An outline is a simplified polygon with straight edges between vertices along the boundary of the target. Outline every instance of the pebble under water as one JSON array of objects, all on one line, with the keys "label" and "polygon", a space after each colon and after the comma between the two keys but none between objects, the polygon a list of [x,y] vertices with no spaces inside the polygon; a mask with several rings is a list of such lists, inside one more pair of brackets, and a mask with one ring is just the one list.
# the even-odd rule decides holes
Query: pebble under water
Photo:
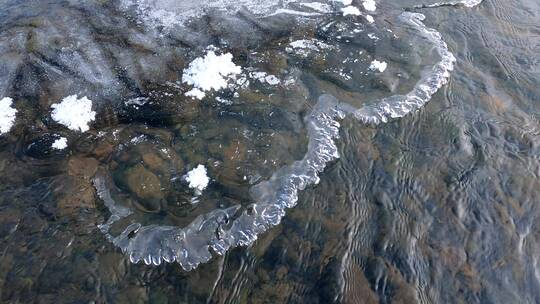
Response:
[{"label": "pebble under water", "polygon": [[66,1],[5,1],[0,4],[0,259],[0,302],[5,303],[418,303],[540,303],[540,244],[537,221],[540,215],[539,98],[540,70],[538,58],[540,5],[534,1],[465,0],[453,1],[324,0],[248,1],[209,0],[204,2],[160,0]]}]

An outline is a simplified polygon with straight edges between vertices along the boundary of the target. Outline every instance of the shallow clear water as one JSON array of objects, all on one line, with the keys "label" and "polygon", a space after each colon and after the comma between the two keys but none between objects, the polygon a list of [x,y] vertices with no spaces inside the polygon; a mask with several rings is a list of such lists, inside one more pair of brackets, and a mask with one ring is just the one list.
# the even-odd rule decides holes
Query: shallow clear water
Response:
[{"label": "shallow clear water", "polygon": [[[0,98],[11,97],[18,114],[10,132],[1,135],[0,162],[0,302],[27,302],[278,303],[536,303],[540,301],[539,243],[536,223],[539,215],[539,81],[540,5],[534,1],[485,1],[477,6],[429,5],[440,1],[377,1],[376,12],[364,11],[361,1],[352,1],[363,16],[342,16],[340,2],[325,2],[324,10],[310,1],[246,1],[242,7],[231,1],[125,1],[0,2]],[[181,81],[183,72],[195,58],[205,56],[210,45],[219,54],[230,53],[249,84],[237,82],[198,101],[185,95],[191,87]],[[86,133],[70,130],[51,119],[51,105],[74,93],[92,99],[97,118]],[[206,166],[211,183],[199,196],[187,186],[183,176],[199,164]],[[62,151],[50,147],[59,136],[67,137],[68,147]],[[382,73],[369,68],[375,58],[389,65]],[[277,77],[279,84],[259,80],[258,71]]]}]

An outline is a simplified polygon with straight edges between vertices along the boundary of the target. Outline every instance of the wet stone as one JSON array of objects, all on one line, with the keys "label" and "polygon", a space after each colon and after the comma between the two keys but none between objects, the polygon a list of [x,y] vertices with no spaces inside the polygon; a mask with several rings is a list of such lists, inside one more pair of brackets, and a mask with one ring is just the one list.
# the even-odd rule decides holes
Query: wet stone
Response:
[{"label": "wet stone", "polygon": [[111,143],[107,142],[100,142],[92,152],[93,156],[100,160],[105,160],[112,154],[114,149],[114,145]]},{"label": "wet stone", "polygon": [[133,193],[139,198],[145,200],[159,200],[163,198],[163,193],[161,190],[161,184],[159,178],[154,174],[143,166],[142,164],[139,164],[126,170],[124,174],[125,180],[126,185],[129,191]]},{"label": "wet stone", "polygon": [[54,190],[58,194],[57,203],[57,208],[62,215],[73,214],[73,213],[82,209],[92,209],[96,207],[95,198],[95,189],[89,180],[78,177],[67,177],[59,180],[58,179],[59,187]]},{"label": "wet stone", "polygon": [[83,157],[73,156],[68,162],[68,174],[72,176],[79,177],[85,179],[89,179],[94,176],[97,170],[99,163],[96,159]]},{"label": "wet stone", "polygon": [[281,266],[277,269],[276,274],[276,276],[278,280],[280,280],[284,279],[288,272],[288,271],[287,267],[283,266]]},{"label": "wet stone", "polygon": [[65,154],[65,151],[61,150],[54,149],[52,146],[55,141],[61,137],[56,134],[46,133],[41,135],[40,135],[32,140],[27,146],[25,150],[25,154],[33,158],[40,159],[46,159],[54,156],[59,155]]},{"label": "wet stone", "polygon": [[116,303],[122,303],[139,304],[148,303],[148,295],[144,286],[131,286],[123,290],[116,295],[115,300]]},{"label": "wet stone", "polygon": [[153,171],[157,171],[161,169],[164,165],[164,160],[159,156],[155,153],[146,153],[142,155],[142,159],[144,163],[144,165]]}]

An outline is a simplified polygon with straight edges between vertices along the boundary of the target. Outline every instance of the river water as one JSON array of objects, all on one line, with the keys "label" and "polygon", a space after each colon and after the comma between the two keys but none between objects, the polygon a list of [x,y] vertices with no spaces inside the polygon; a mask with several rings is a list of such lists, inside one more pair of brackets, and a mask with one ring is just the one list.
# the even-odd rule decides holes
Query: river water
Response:
[{"label": "river water", "polygon": [[0,0],[0,303],[540,303],[540,178],[540,3],[532,0],[436,1],[313,1],[307,0],[245,1],[212,0],[204,2],[159,0],[76,1],[22,1]]}]

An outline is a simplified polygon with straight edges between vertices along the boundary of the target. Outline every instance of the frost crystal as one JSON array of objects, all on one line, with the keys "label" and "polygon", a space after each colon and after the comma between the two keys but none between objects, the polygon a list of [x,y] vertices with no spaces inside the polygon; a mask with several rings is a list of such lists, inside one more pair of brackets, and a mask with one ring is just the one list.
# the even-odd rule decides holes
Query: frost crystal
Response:
[{"label": "frost crystal", "polygon": [[183,82],[194,87],[195,88],[186,94],[187,96],[202,99],[205,95],[204,91],[218,90],[226,88],[229,81],[242,72],[241,67],[234,64],[232,60],[233,56],[229,53],[218,55],[213,51],[208,51],[205,57],[200,57],[191,62],[188,68],[184,71],[182,79]]},{"label": "frost crystal", "polygon": [[53,109],[51,116],[53,120],[67,127],[72,130],[84,132],[89,131],[89,123],[95,119],[96,112],[92,111],[92,101],[85,97],[78,99],[77,95],[72,95],[63,99],[61,103],[54,104],[50,107]]},{"label": "frost crystal", "polygon": [[2,134],[6,133],[10,131],[14,123],[16,116],[17,110],[11,107],[12,105],[13,100],[11,98],[7,97],[0,100],[0,134]]},{"label": "frost crystal", "polygon": [[188,172],[185,176],[185,180],[189,183],[189,187],[196,190],[199,194],[208,186],[209,182],[209,177],[207,176],[207,172],[206,168],[202,165],[199,164],[196,168]]},{"label": "frost crystal", "polygon": [[348,6],[342,9],[343,15],[344,16],[350,15],[354,15],[356,16],[361,15],[361,13],[359,9],[353,6]]},{"label": "frost crystal", "polygon": [[383,61],[373,60],[375,61],[372,61],[370,66],[369,69],[373,71],[375,71],[377,70],[382,73],[383,72],[385,71],[387,67],[387,63]]},{"label": "frost crystal", "polygon": [[370,11],[375,11],[376,9],[376,4],[374,0],[364,0],[362,4],[363,4],[365,10]]},{"label": "frost crystal", "polygon": [[53,148],[58,150],[62,150],[66,148],[67,148],[67,138],[63,137],[61,137],[53,142],[52,147]]}]

